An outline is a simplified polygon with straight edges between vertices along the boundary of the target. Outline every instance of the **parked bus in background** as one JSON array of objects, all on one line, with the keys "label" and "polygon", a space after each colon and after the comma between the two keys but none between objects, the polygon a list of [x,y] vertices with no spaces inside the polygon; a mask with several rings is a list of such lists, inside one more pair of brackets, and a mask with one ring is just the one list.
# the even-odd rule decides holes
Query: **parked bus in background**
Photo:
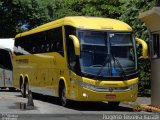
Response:
[{"label": "parked bus in background", "polygon": [[12,38],[3,38],[5,39],[0,39],[0,87],[1,89],[8,88],[12,89],[13,87],[13,81],[12,83],[13,78],[12,71],[13,67],[12,62],[12,53],[14,45],[14,39]]},{"label": "parked bus in background", "polygon": [[[24,98],[27,95],[29,90],[39,93],[59,97],[62,105],[67,106],[71,101],[69,100],[80,101],[108,101],[109,105],[118,106],[121,101],[136,101],[138,90],[138,76],[136,46],[135,37],[131,27],[125,23],[118,20],[108,18],[88,17],[78,16],[76,17],[67,17],[45,24],[26,32],[16,35],[15,40],[14,52],[13,59],[14,85],[20,89]],[[146,43],[142,40],[137,38],[136,40],[143,45],[143,57],[146,57]]]}]

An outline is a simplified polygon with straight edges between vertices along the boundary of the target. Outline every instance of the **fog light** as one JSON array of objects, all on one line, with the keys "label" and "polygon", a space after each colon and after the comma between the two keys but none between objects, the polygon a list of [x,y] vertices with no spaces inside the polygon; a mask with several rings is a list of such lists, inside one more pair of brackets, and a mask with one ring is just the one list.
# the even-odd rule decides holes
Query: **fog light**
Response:
[{"label": "fog light", "polygon": [[81,94],[83,95],[83,97],[87,98],[89,96],[85,93]]}]

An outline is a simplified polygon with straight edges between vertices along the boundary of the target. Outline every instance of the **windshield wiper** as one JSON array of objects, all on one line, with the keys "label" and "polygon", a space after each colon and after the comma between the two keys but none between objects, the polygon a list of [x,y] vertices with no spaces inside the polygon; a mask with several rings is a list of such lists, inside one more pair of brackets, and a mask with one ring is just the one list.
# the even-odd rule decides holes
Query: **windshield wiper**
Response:
[{"label": "windshield wiper", "polygon": [[102,71],[106,65],[107,64],[108,64],[108,68],[110,71],[112,70],[110,70],[111,66],[110,54],[107,54],[104,62],[103,65],[97,73],[96,77],[99,77]]},{"label": "windshield wiper", "polygon": [[114,61],[114,66],[115,64],[115,60],[117,63],[117,64],[119,67],[121,71],[120,75],[125,81],[127,78],[126,74],[122,66],[117,58],[112,54],[112,57]]},{"label": "windshield wiper", "polygon": [[113,71],[112,67],[113,69],[111,61],[111,55],[114,61],[114,65],[116,60],[116,62],[119,67],[121,72],[120,75],[125,81],[127,78],[126,74],[122,66],[117,58],[112,54],[113,55],[107,54],[107,55],[103,64],[103,65],[97,73],[97,75],[95,76],[99,77],[102,71],[106,65],[107,63],[108,65],[108,70],[110,70],[110,74],[112,78],[113,73],[112,69]]}]

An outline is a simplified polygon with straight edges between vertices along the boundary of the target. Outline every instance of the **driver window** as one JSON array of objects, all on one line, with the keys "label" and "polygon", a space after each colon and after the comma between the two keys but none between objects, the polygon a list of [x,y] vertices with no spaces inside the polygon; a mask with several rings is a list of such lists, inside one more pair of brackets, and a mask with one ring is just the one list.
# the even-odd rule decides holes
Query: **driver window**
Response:
[{"label": "driver window", "polygon": [[76,35],[75,31],[76,31],[74,27],[70,26],[65,26],[65,35],[67,47],[67,52],[68,64],[70,68],[70,69],[74,70],[76,65],[76,57],[75,53],[74,46],[72,39],[69,38],[69,35]]}]

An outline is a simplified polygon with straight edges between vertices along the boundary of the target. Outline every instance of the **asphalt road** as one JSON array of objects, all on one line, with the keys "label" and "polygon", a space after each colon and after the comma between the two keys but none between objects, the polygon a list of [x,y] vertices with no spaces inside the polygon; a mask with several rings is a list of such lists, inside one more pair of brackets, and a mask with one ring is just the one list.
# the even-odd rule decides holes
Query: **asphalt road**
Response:
[{"label": "asphalt road", "polygon": [[[134,112],[131,105],[125,103],[121,103],[119,107],[115,109],[114,108],[110,108],[107,103],[96,103],[78,102],[74,103],[71,107],[67,108],[60,106],[58,99],[58,98],[37,94],[33,94],[34,109],[33,107],[27,107],[28,98],[22,98],[20,92],[18,91],[11,92],[7,91],[0,91],[0,119],[5,120],[28,120],[26,119],[33,120],[31,119],[36,120],[36,119],[41,120],[50,120],[54,118],[54,120],[61,120],[59,119],[68,120],[100,120],[107,119],[109,120],[115,118],[115,120],[124,119],[131,119],[131,118],[135,119],[134,116],[138,115],[138,119],[145,118],[144,114],[145,115],[150,115],[153,117],[157,116],[156,117],[158,118],[154,120],[159,120],[160,116],[155,113],[140,111],[142,112]],[[133,116],[130,118],[129,117],[129,116]]]}]

